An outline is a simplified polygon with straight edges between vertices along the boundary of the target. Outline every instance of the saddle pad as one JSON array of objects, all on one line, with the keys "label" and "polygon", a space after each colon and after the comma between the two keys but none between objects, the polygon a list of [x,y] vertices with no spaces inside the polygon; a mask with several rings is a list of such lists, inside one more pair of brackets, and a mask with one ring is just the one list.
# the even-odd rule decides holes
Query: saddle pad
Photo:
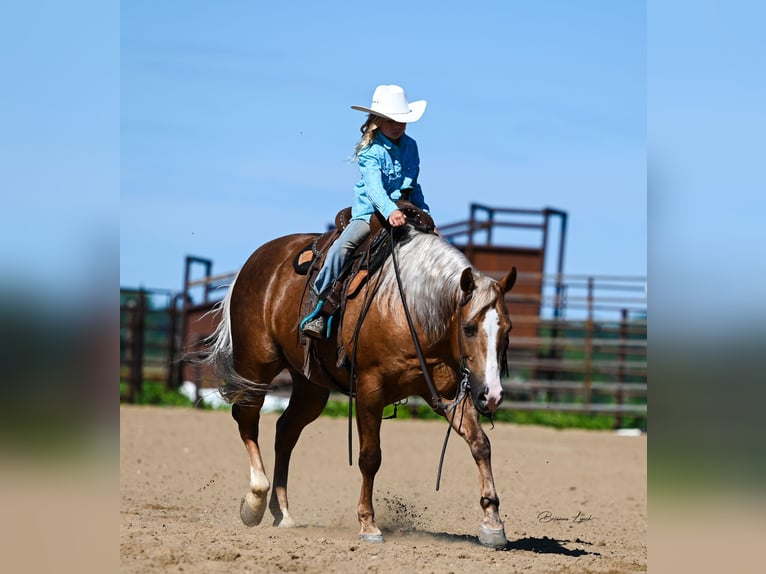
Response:
[{"label": "saddle pad", "polygon": [[315,246],[316,242],[311,243],[298,252],[293,261],[293,266],[296,273],[300,275],[306,275],[315,256]]}]

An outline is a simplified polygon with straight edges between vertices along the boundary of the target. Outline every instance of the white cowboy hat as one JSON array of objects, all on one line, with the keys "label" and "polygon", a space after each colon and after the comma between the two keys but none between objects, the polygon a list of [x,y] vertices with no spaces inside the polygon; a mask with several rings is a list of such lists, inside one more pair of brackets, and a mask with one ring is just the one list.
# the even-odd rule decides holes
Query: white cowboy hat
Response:
[{"label": "white cowboy hat", "polygon": [[358,106],[355,105],[350,108],[384,117],[402,123],[410,123],[418,121],[424,112],[427,104],[426,100],[420,100],[408,103],[404,90],[400,86],[394,85],[380,85],[375,89],[370,107]]}]

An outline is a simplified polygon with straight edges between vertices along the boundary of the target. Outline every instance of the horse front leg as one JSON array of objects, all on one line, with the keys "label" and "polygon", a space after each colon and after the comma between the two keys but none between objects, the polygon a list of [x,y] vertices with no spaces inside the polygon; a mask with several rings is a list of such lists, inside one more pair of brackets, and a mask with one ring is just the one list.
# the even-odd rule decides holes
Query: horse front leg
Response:
[{"label": "horse front leg", "polygon": [[368,542],[383,543],[383,535],[376,525],[373,504],[373,488],[375,476],[380,467],[382,459],[380,444],[380,430],[384,405],[376,399],[373,393],[357,393],[356,414],[360,447],[358,463],[362,476],[362,482],[357,511],[357,515],[361,527],[359,538]]},{"label": "horse front leg", "polygon": [[244,524],[248,526],[255,526],[261,522],[266,506],[268,492],[270,484],[265,472],[258,442],[260,411],[265,397],[254,397],[254,404],[243,405],[236,403],[232,405],[232,416],[237,421],[240,435],[248,453],[250,465],[250,474],[249,489],[241,500],[240,509],[240,516]]},{"label": "horse front leg", "polygon": [[480,504],[484,514],[479,530],[479,541],[485,546],[497,548],[505,546],[507,542],[503,523],[499,514],[499,500],[494,482],[491,464],[491,448],[489,440],[481,427],[478,412],[470,401],[469,396],[457,406],[457,412],[448,414],[447,419],[453,421],[452,426],[455,430],[467,443],[478,468],[481,491]]}]

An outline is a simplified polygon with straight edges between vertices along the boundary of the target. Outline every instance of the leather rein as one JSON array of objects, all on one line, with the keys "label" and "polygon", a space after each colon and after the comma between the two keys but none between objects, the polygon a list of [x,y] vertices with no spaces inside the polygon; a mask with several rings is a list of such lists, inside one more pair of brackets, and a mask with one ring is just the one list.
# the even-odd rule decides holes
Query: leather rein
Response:
[{"label": "leather rein", "polygon": [[[396,252],[396,240],[394,228],[390,232],[391,239],[390,243],[391,255],[396,279],[408,326],[425,381],[431,395],[432,402],[431,406],[434,411],[442,414],[446,417],[450,414],[449,423],[441,451],[437,475],[435,491],[439,490],[444,458],[451,430],[453,426],[458,406],[465,400],[470,390],[470,371],[467,367],[464,350],[462,308],[469,303],[472,297],[472,292],[464,295],[458,304],[458,343],[460,358],[460,370],[461,378],[458,384],[455,400],[447,404],[443,402],[430,375],[407,303],[401,280]],[[355,344],[351,362],[351,386],[349,390],[348,431],[348,439],[349,465],[352,465],[352,421],[353,399],[355,395],[353,387],[355,379],[355,363],[359,330],[378,286],[376,284],[363,308],[356,326],[354,337]]]}]

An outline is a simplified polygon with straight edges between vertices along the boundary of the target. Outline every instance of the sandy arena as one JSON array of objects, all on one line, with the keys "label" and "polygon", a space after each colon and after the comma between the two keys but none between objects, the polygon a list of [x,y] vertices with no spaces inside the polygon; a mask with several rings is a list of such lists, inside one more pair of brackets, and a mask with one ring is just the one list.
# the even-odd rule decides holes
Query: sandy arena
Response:
[{"label": "sandy arena", "polygon": [[[478,474],[466,444],[454,432],[450,439],[439,493],[434,490],[439,455],[446,428],[445,421],[387,420],[382,425],[383,462],[375,484],[376,521],[387,541],[381,545],[357,540],[356,506],[361,478],[357,467],[347,465],[347,420],[322,417],[306,428],[293,455],[288,492],[296,529],[274,528],[268,510],[261,525],[248,529],[239,519],[239,504],[248,484],[249,468],[246,453],[229,412],[122,406],[120,442],[120,559],[122,573],[176,572],[195,573],[330,573],[349,572],[462,574],[483,573],[627,573],[647,571],[646,436],[624,437],[613,433],[498,424],[484,427],[492,443],[494,475],[509,543],[500,551],[482,547],[477,539],[480,518]],[[273,470],[273,443],[276,414],[262,415],[260,444],[269,475]],[[354,458],[359,442],[354,432]]]}]

